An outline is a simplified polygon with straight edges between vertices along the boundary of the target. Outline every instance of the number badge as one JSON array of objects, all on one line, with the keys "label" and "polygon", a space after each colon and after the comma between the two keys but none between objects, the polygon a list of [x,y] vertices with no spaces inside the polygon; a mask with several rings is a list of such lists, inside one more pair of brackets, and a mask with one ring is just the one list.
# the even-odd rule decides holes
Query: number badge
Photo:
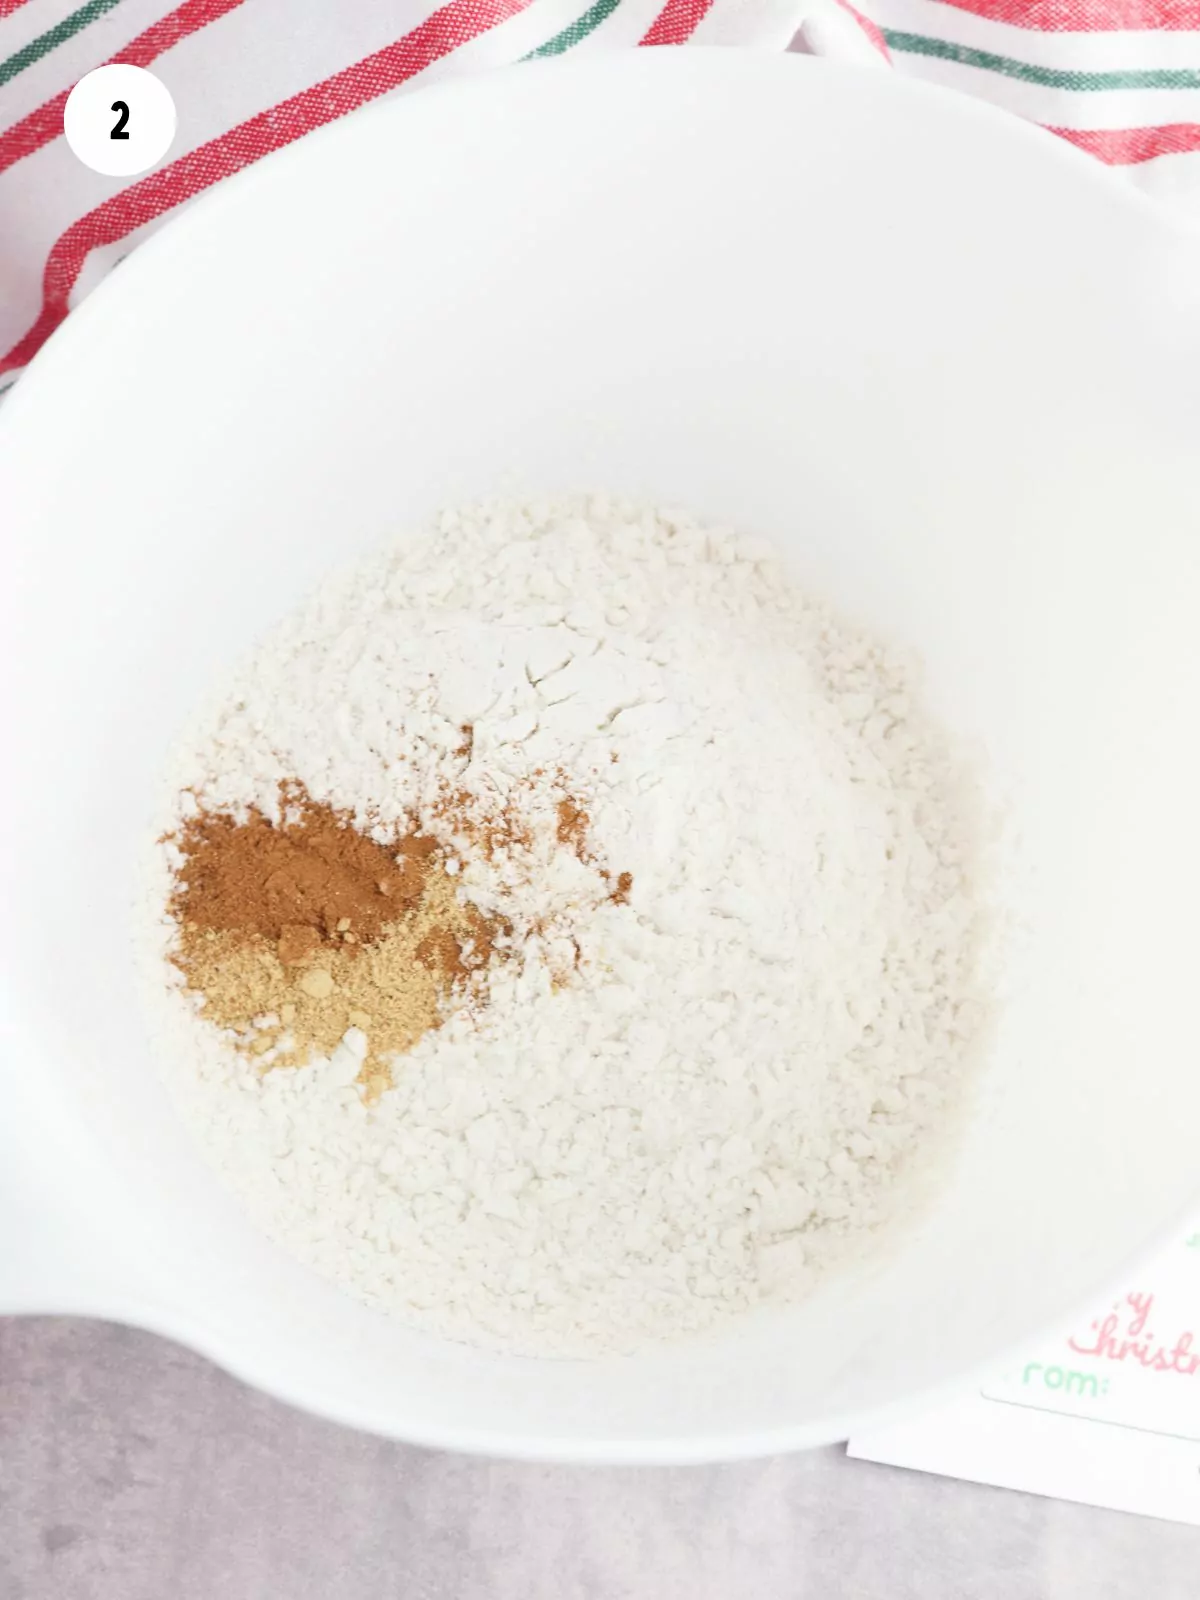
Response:
[{"label": "number badge", "polygon": [[75,84],[64,110],[64,133],[74,155],[95,172],[110,176],[133,176],[156,166],[168,152],[175,137],[177,116],[172,95],[159,78],[142,68],[117,63],[96,69]]}]

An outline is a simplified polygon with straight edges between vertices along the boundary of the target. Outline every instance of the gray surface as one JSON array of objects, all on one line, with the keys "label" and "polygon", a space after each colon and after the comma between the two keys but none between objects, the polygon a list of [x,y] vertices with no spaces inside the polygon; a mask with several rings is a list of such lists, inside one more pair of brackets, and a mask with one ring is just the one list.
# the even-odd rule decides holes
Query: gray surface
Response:
[{"label": "gray surface", "polygon": [[194,1355],[147,1335],[101,1324],[48,1319],[0,1322],[0,1600],[677,1600],[1134,1600],[1194,1600],[1200,1589],[1200,1531],[847,1461],[837,1450],[712,1469],[565,1469],[490,1463],[391,1445],[298,1414],[243,1387]]}]

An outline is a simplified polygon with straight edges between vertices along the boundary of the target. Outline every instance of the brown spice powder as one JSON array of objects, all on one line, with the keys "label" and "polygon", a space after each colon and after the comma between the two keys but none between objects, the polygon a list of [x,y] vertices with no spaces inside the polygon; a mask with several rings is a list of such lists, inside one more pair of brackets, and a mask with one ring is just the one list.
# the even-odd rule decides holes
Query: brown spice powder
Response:
[{"label": "brown spice powder", "polygon": [[617,878],[615,886],[612,890],[609,897],[612,903],[619,905],[627,904],[633,882],[632,874],[627,871],[622,871]]},{"label": "brown spice powder", "polygon": [[184,925],[286,941],[281,958],[288,962],[303,960],[322,943],[336,942],[352,931],[356,941],[367,941],[420,902],[437,845],[435,840],[412,833],[390,849],[357,830],[348,817],[312,800],[297,782],[280,783],[281,827],[254,808],[241,821],[226,813],[202,813],[187,820],[175,842],[187,860],[170,902],[170,913]]},{"label": "brown spice powder", "polygon": [[180,929],[174,958],[190,989],[202,995],[204,1016],[235,1033],[243,1049],[272,1066],[295,1064],[333,1049],[351,1026],[366,1033],[370,1047],[359,1079],[373,1097],[391,1084],[387,1061],[441,1023],[455,994],[467,999],[475,979],[496,957],[508,929],[460,901],[435,840],[412,833],[389,848],[359,832],[348,817],[310,798],[299,783],[281,783],[281,825],[252,809],[243,820],[224,813],[202,813],[188,820],[173,841],[183,856],[169,908]]},{"label": "brown spice powder", "polygon": [[559,800],[557,804],[557,841],[571,848],[581,859],[585,858],[586,843],[590,820],[588,813],[573,799],[568,797]]}]

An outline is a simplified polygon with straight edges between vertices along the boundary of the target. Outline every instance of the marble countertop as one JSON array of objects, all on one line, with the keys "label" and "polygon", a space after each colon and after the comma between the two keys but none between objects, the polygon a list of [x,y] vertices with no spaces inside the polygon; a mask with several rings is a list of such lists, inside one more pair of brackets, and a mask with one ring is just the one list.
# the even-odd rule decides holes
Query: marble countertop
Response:
[{"label": "marble countertop", "polygon": [[837,1449],[715,1468],[621,1469],[544,1467],[488,1462],[393,1445],[307,1417],[245,1388],[199,1357],[144,1333],[73,1319],[0,1320],[0,1600],[744,1600],[1134,1600],[1196,1600],[1200,1531],[851,1461]]}]

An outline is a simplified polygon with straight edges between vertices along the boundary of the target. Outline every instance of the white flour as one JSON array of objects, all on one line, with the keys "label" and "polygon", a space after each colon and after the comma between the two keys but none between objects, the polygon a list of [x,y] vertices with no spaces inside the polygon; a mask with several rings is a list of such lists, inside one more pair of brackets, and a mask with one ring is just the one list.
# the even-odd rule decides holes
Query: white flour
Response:
[{"label": "white flour", "polygon": [[[187,784],[211,807],[274,806],[281,775],[366,822],[411,816],[446,837],[433,805],[447,783],[490,804],[515,783],[531,783],[547,817],[531,853],[462,862],[464,894],[513,916],[525,950],[492,975],[490,1005],[476,1017],[455,1016],[395,1063],[396,1088],[369,1109],[353,1083],[361,1039],[306,1067],[257,1074],[173,992],[163,1049],[205,1150],[262,1225],[288,1249],[369,1301],[421,1326],[511,1350],[589,1353],[687,1333],[763,1302],[792,1298],[901,1208],[909,1170],[936,1157],[977,1028],[975,840],[961,780],[912,704],[909,666],[796,590],[758,543],[676,516],[596,499],[457,512],[326,588],[271,637],[179,756],[167,825],[181,814]],[[587,867],[552,837],[555,783],[585,801],[598,861]],[[170,862],[161,851],[147,908],[160,931]],[[603,869],[633,874],[628,905],[606,899]],[[579,947],[564,964],[565,917]]]}]

